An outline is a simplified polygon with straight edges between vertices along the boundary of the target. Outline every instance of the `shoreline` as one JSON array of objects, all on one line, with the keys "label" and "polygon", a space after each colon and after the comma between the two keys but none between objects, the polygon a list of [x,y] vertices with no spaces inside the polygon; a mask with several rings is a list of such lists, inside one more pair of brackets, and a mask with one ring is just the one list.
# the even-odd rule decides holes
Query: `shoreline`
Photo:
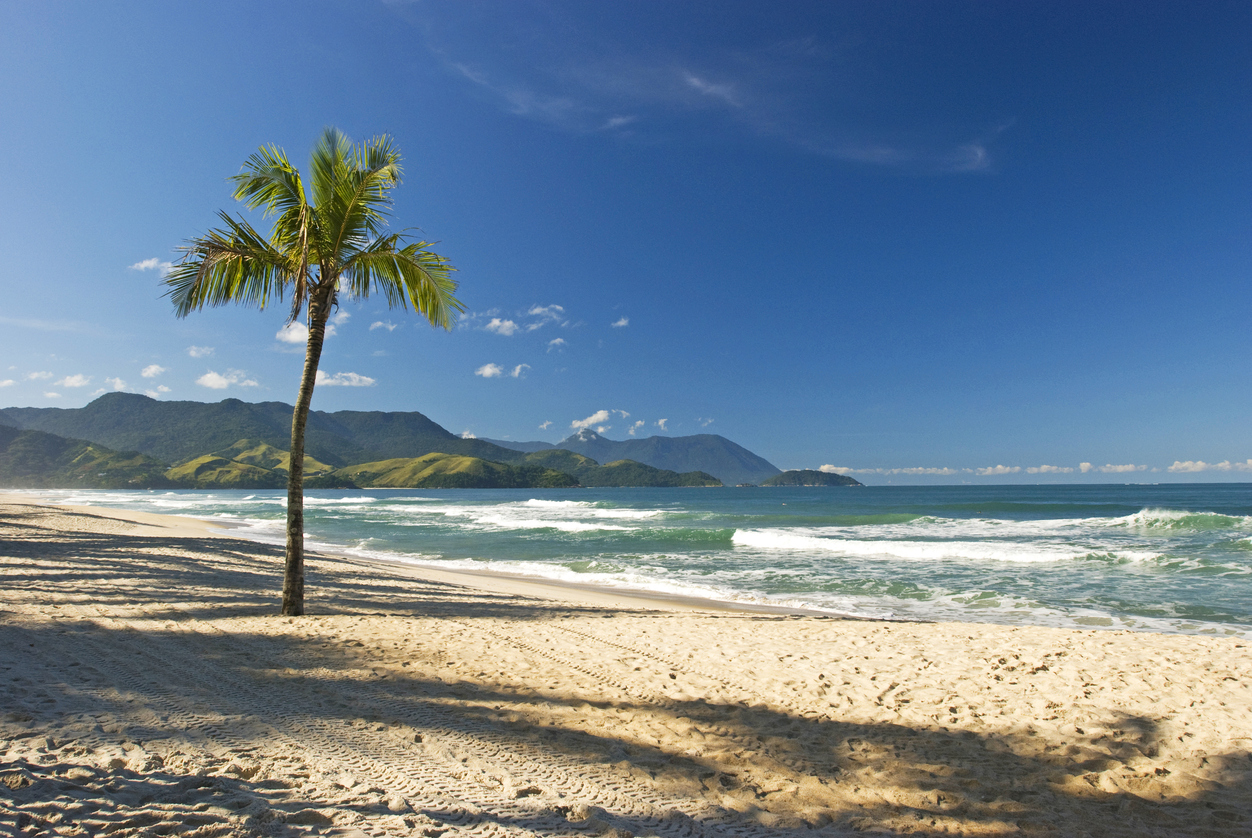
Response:
[{"label": "shoreline", "polygon": [[[740,602],[625,588],[617,588],[494,571],[459,568],[447,569],[395,559],[358,556],[326,547],[307,549],[307,554],[371,568],[385,568],[420,581],[462,585],[501,594],[517,594],[557,601],[576,601],[582,604],[626,610],[630,609],[789,615],[846,620],[874,620],[879,619],[819,610],[760,603]],[[0,492],[0,504],[38,505],[159,527],[175,532],[236,540],[244,543],[276,547],[272,542],[233,535],[230,531],[244,525],[228,520],[143,512],[111,507],[82,506],[56,503],[43,496],[33,500],[22,495]],[[923,622],[927,621],[889,620],[885,622]]]},{"label": "shoreline", "polygon": [[1252,650],[1241,639],[976,624],[891,622],[692,608],[619,595],[601,598],[548,584],[487,586],[461,571],[437,578],[380,563],[311,554],[307,562],[309,616],[278,617],[282,549],[215,533],[203,521],[93,507],[48,506],[0,495],[0,709],[0,753],[4,753],[0,822],[113,834],[360,835],[460,836],[491,829],[506,834],[840,836],[867,829],[902,834],[1228,835],[1252,827]]}]

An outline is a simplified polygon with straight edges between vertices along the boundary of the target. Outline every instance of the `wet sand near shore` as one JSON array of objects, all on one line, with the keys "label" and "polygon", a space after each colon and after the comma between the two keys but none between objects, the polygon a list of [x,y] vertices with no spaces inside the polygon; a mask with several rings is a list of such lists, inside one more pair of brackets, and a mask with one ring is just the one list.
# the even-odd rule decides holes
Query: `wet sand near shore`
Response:
[{"label": "wet sand near shore", "polygon": [[140,513],[40,506],[21,496],[0,496],[0,826],[21,835],[635,835],[640,836],[876,834],[1226,836],[1252,831],[1252,658],[1246,641],[1227,638],[959,624],[889,623],[731,610],[725,606],[313,556],[308,565],[306,618],[276,617],[282,558],[277,548],[216,535],[202,522]]}]

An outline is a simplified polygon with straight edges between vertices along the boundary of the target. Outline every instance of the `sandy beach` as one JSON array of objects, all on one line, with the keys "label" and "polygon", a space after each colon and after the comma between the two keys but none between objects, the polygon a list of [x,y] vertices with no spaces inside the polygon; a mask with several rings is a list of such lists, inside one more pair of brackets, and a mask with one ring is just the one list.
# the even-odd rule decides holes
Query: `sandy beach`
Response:
[{"label": "sandy beach", "polygon": [[21,495],[0,497],[0,833],[17,835],[358,836],[561,835],[956,835],[1226,836],[1252,834],[1252,656],[1246,640],[1132,632],[866,621],[730,610],[721,606],[316,556],[308,564],[308,617],[277,617],[281,550],[216,534],[203,522],[138,513],[42,506]]}]

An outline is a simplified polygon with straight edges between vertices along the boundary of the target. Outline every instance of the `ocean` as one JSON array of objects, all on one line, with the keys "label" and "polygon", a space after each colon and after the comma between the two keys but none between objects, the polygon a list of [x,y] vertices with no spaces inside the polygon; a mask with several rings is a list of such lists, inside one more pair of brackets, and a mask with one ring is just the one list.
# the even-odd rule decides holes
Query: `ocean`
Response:
[{"label": "ocean", "polygon": [[[309,491],[306,498],[306,539],[310,548],[438,567],[492,571],[588,584],[869,617],[1152,631],[1247,637],[1252,630],[1252,484],[954,486],[782,489],[419,490]],[[63,491],[39,493],[60,503],[122,508],[221,520],[231,534],[270,543],[283,541],[284,491]]]}]

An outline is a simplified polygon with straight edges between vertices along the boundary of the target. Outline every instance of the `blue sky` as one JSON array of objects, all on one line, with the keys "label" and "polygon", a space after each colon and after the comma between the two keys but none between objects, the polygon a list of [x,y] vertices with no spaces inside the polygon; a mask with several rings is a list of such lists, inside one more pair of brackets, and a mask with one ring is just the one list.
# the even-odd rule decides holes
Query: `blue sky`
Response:
[{"label": "blue sky", "polygon": [[217,309],[177,320],[159,285],[162,268],[223,209],[237,212],[227,180],[261,144],[278,143],[301,165],[321,128],[332,124],[357,139],[390,133],[405,155],[405,181],[396,193],[395,226],[417,226],[457,268],[467,315],[450,334],[375,300],[345,301],[323,357],[315,409],[419,410],[458,434],[555,442],[585,424],[612,438],[718,432],[785,468],[846,467],[866,483],[1252,480],[1252,106],[1252,6],[1242,2],[629,2],[328,2],[177,4],[0,1],[0,283],[0,406],[80,406],[112,388],[190,400],[294,400],[303,346],[283,340],[284,310]]}]

